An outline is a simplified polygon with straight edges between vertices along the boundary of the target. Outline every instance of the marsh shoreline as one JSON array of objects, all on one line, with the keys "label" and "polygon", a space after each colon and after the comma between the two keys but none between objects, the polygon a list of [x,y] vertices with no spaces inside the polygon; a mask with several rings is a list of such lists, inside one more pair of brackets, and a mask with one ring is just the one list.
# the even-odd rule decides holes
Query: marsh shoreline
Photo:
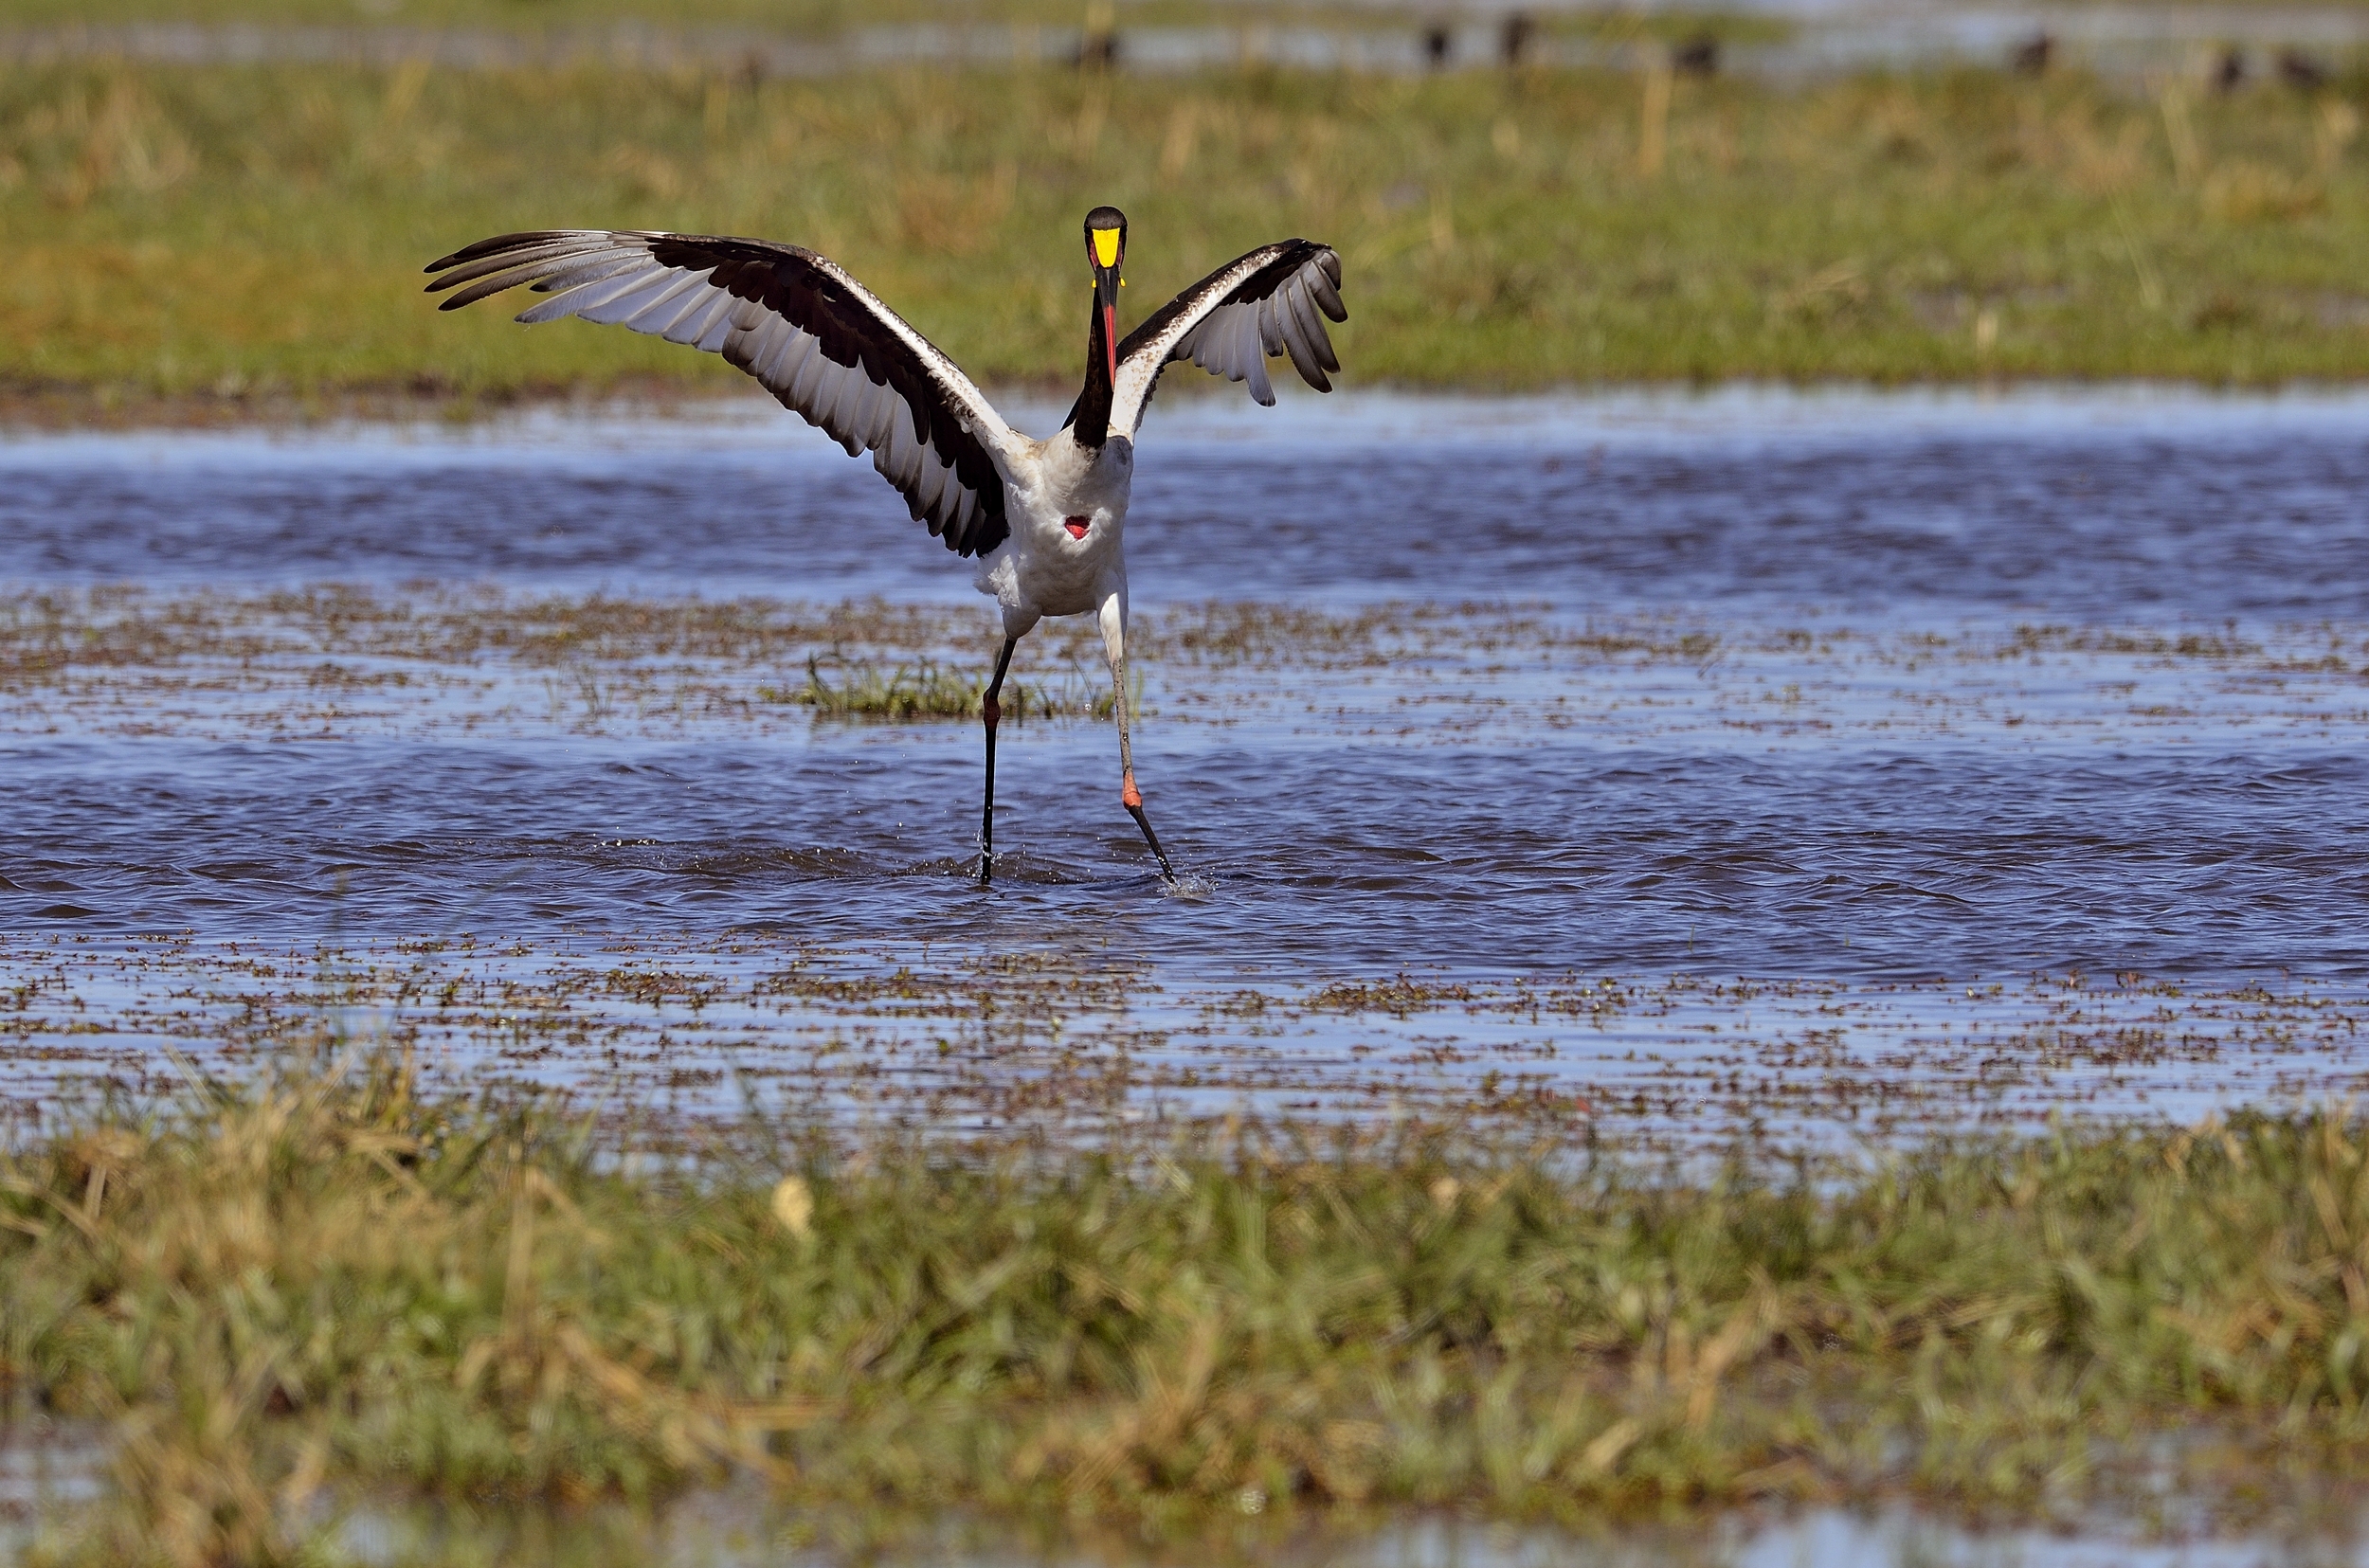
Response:
[{"label": "marsh shoreline", "polygon": [[[750,393],[654,419],[610,405],[520,406],[509,419],[9,441],[10,593],[0,597],[0,754],[14,780],[0,1025],[15,1082],[0,1160],[0,1382],[18,1418],[107,1423],[106,1500],[63,1521],[43,1559],[215,1561],[341,1549],[322,1507],[448,1521],[371,1559],[444,1561],[597,1536],[632,1562],[675,1499],[695,1519],[734,1475],[770,1548],[831,1558],[909,1547],[954,1512],[1055,1550],[1252,1560],[1367,1523],[1404,1543],[1440,1514],[1538,1531],[1539,1553],[1708,1512],[1920,1505],[1987,1523],[2348,1549],[2360,1506],[2369,1133],[2342,1103],[2363,1084],[2356,841],[2369,574],[2352,568],[2368,398],[2347,387],[2280,398],[2127,384],[2111,390],[1640,389],[1573,399],[1305,398],[1270,411],[1179,398],[1142,480],[1141,753],[1212,896],[1172,899],[1076,797],[1109,749],[1085,703],[1047,702],[1008,734],[1012,855],[991,895],[968,887],[980,608],[858,464]],[[1048,626],[1020,674],[1058,695],[1075,648]],[[2075,943],[2096,973],[2034,963]]]},{"label": "marsh shoreline", "polygon": [[194,1074],[167,1100],[73,1108],[0,1159],[0,1378],[14,1409],[111,1430],[107,1500],[56,1516],[58,1559],[191,1562],[285,1559],[316,1534],[316,1502],[342,1486],[485,1507],[661,1501],[734,1475],[880,1546],[930,1531],[947,1511],[1187,1548],[1262,1529],[1375,1524],[1410,1508],[1578,1530],[1756,1501],[1858,1505],[1903,1496],[1993,1522],[2077,1522],[2105,1507],[2181,1534],[2250,1528],[2343,1534],[2359,1505],[2369,1129],[2339,1111],[1931,1143],[1819,1176],[1739,1156],[1704,1179],[1552,1130],[1420,1121],[1364,1128],[1238,1120],[1142,1131],[1092,1150],[1022,1136],[856,1135],[776,1115],[714,1129],[688,1161],[597,1131],[562,1094],[429,1090],[402,1055],[330,1031],[292,1045],[245,1083]]}]

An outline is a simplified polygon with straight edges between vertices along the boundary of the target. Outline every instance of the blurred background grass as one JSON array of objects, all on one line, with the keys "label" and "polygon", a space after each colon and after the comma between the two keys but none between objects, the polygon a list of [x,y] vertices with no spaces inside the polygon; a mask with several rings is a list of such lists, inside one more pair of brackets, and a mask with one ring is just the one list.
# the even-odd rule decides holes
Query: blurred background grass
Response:
[{"label": "blurred background grass", "polygon": [[[529,34],[625,24],[661,27],[746,27],[779,35],[822,37],[857,27],[914,21],[946,26],[1030,24],[1075,28],[1085,19],[1087,0],[677,0],[662,6],[648,0],[12,0],[0,26],[94,27],[131,24],[460,27]],[[1361,29],[1419,27],[1464,19],[1465,8],[1401,0],[1105,0],[1110,24],[1128,28],[1163,26],[1329,25]],[[1734,42],[1781,40],[1798,29],[1781,14],[1690,9],[1645,11],[1608,5],[1535,12],[1530,24],[1544,33],[1608,39],[1712,35]],[[2364,0],[2328,0],[2342,6]]]},{"label": "blurred background grass", "polygon": [[871,70],[804,81],[706,69],[138,64],[105,61],[0,66],[0,381],[84,398],[319,396],[361,389],[497,396],[566,387],[735,385],[711,358],[573,323],[523,333],[496,307],[440,316],[419,292],[423,262],[487,233],[559,225],[673,227],[797,240],[841,260],[984,380],[1065,380],[1076,372],[1085,304],[1074,234],[1086,207],[1113,201],[1132,217],[1130,315],[1255,243],[1297,232],[1343,249],[1352,319],[1338,336],[1353,381],[1492,387],[1729,378],[2179,377],[2248,384],[2369,371],[2369,192],[2359,137],[2362,79],[2342,73],[2306,92],[2273,81],[2233,91],[1970,69],[1797,84],[1606,71],[1468,70],[1416,77],[1247,68],[1179,76],[1044,67]]}]

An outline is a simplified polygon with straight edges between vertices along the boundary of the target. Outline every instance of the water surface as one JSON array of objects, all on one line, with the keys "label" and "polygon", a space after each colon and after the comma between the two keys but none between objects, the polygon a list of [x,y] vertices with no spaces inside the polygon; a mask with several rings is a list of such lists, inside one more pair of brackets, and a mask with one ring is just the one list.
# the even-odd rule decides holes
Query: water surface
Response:
[{"label": "water surface", "polygon": [[[1990,1034],[2019,1090],[1983,1102],[2021,1118],[2066,1101],[2162,1114],[2352,1086],[2369,835],[2369,399],[2107,392],[2005,396],[1731,393],[1495,402],[1383,396],[1165,403],[1147,431],[1128,541],[1145,684],[1137,759],[1152,814],[1195,895],[1164,889],[1116,803],[1114,737],[1094,720],[1022,722],[1004,732],[995,889],[970,886],[980,743],[970,725],[820,726],[792,702],[813,653],[862,665],[984,667],[995,634],[967,575],[868,470],[769,405],[733,404],[678,418],[542,415],[477,429],[21,437],[0,443],[0,563],[12,662],[0,694],[0,918],[9,968],[128,1052],[160,1029],[112,954],[145,937],[179,951],[198,1032],[253,1003],[225,952],[352,950],[393,1016],[430,950],[479,987],[582,981],[642,962],[705,975],[698,1034],[741,998],[734,1059],[847,1018],[757,1004],[785,966],[986,974],[1018,957],[1101,978],[1047,1016],[1119,1031],[1135,1059],[1184,1060],[1185,1037],[1313,1103],[1344,1051],[1528,1053],[1555,1090],[1681,1123],[1713,1101],[1744,1121],[1769,1112],[1828,1015],[1862,1030],[1829,1075],[1835,1096],[1919,1060],[1954,1084],[1967,1031]],[[1524,989],[1603,982],[1697,999],[1627,1036],[1474,1021]],[[2054,1050],[2067,983],[2107,1024],[2161,1036],[2091,1082]],[[1017,674],[1081,705],[1105,679],[1077,631],[1050,625],[1024,644]],[[1309,1005],[1318,992],[1407,973],[1434,990],[1393,1007]],[[2260,1075],[2230,1065],[2293,1006],[2321,1021]],[[1247,991],[1303,1019],[1297,1055],[1224,1009]],[[687,1020],[624,988],[610,1021],[645,1004],[658,1056],[685,1050]],[[1764,1091],[1733,1089],[1704,1031],[1764,1054]],[[1708,992],[1739,979],[1815,994],[1792,1014]],[[64,1014],[26,1011],[17,1038],[66,1062]],[[1638,1048],[1691,1065],[1650,1097],[1625,1064]],[[942,1036],[866,1013],[886,1054]],[[247,985],[284,1000],[302,956]]]}]

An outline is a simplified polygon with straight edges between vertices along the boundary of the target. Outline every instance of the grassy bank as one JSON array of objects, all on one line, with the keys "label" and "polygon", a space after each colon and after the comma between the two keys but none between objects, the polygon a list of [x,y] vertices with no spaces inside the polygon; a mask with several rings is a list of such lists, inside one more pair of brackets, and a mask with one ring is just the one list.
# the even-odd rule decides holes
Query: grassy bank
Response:
[{"label": "grassy bank", "polygon": [[2034,81],[1985,73],[1780,89],[1737,81],[1676,81],[1660,115],[1646,85],[1626,76],[1469,73],[1420,81],[1259,72],[1193,78],[1008,70],[964,77],[895,72],[809,83],[687,75],[64,66],[0,70],[0,237],[12,261],[0,292],[0,372],[22,396],[323,399],[367,389],[494,396],[567,387],[705,387],[732,373],[694,353],[573,323],[526,333],[493,308],[440,316],[418,293],[422,262],[482,233],[561,223],[671,226],[798,238],[843,260],[986,379],[1069,378],[1083,327],[1075,225],[1092,202],[1117,201],[1135,223],[1130,315],[1254,242],[1294,231],[1333,240],[1346,255],[1352,319],[1339,335],[1352,380],[1503,387],[1701,378],[2188,377],[2251,384],[2369,371],[2369,177],[2351,91],[2124,94],[2074,77]]},{"label": "grassy bank", "polygon": [[312,1495],[354,1481],[468,1499],[650,1496],[738,1470],[804,1504],[897,1512],[960,1506],[1184,1537],[1251,1514],[1280,1523],[1446,1504],[1504,1517],[1581,1519],[1763,1497],[1900,1492],[2029,1516],[2110,1495],[2262,1503],[2358,1469],[2369,1386],[2369,1130],[2343,1119],[2248,1117],[2192,1132],[2132,1131],[1924,1151],[1824,1183],[1742,1170],[1692,1181],[1564,1145],[1489,1146],[1420,1126],[1383,1137],[1222,1131],[1104,1154],[750,1136],[697,1168],[624,1162],[553,1106],[437,1099],[387,1066],[347,1073],[296,1069],[255,1090],[205,1091],[170,1115],[67,1119],[0,1164],[0,1370],[11,1409],[111,1422],[120,1498],[65,1554],[181,1563],[265,1559],[298,1548]]}]

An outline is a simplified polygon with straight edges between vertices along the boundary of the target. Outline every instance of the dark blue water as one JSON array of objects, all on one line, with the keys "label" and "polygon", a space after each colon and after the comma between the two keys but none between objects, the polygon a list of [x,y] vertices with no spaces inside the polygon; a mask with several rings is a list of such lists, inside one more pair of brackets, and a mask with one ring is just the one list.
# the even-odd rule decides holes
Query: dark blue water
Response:
[{"label": "dark blue water", "polygon": [[[2095,406],[1922,401],[1904,413],[1876,399],[1799,401],[1768,419],[1766,400],[1709,400],[1656,423],[1647,404],[1610,419],[1587,403],[1446,404],[1300,399],[1258,426],[1201,406],[1147,430],[1128,545],[1136,598],[1548,598],[1581,606],[1824,604],[1917,617],[2000,609],[2084,619],[2369,616],[2369,402],[2154,402],[2103,394]],[[902,505],[869,469],[774,410],[739,408],[720,434],[683,422],[549,430],[538,439],[89,439],[0,444],[0,581],[190,584],[491,580],[541,590],[943,596],[967,592],[967,571],[906,520]]]},{"label": "dark blue water", "polygon": [[[1362,718],[1283,720],[1300,694],[1328,701],[1339,671],[1253,673],[1296,699],[1245,724],[1148,721],[1137,749],[1156,824],[1207,896],[1166,896],[1116,802],[1112,738],[1094,723],[1007,731],[998,840],[1012,853],[992,893],[961,878],[977,820],[978,738],[964,725],[646,737],[423,728],[290,741],[29,720],[35,685],[0,692],[19,711],[0,740],[0,925],[11,930],[258,936],[753,932],[798,944],[898,939],[1119,953],[1210,973],[1260,964],[1925,978],[2080,969],[2214,977],[2369,974],[2369,402],[2099,397],[2010,401],[1752,398],[1484,404],[1383,399],[1267,417],[1194,405],[1146,433],[1128,546],[1138,611],[1188,601],[1543,603],[1557,622],[1678,616],[1741,645],[1810,617],[1898,638],[2037,623],[2215,636],[2273,649],[2304,624],[2342,657],[2307,676],[2238,663],[2206,668],[2172,729],[2129,720],[2111,681],[2148,676],[2145,662],[2065,666],[2067,690],[2014,730],[1890,722],[1890,664],[1865,667],[1852,722],[1767,744],[1738,722],[1622,728],[1602,686],[1573,676],[1571,722],[1396,732]],[[967,568],[917,531],[877,478],[792,422],[740,415],[719,431],[663,422],[429,437],[26,439],[0,444],[0,580],[16,591],[124,582],[160,592],[308,583],[498,583],[518,593],[967,599]],[[2320,709],[2312,725],[2265,723],[2251,704],[2304,682]],[[1410,688],[1452,709],[1465,694],[1434,669]]]}]

